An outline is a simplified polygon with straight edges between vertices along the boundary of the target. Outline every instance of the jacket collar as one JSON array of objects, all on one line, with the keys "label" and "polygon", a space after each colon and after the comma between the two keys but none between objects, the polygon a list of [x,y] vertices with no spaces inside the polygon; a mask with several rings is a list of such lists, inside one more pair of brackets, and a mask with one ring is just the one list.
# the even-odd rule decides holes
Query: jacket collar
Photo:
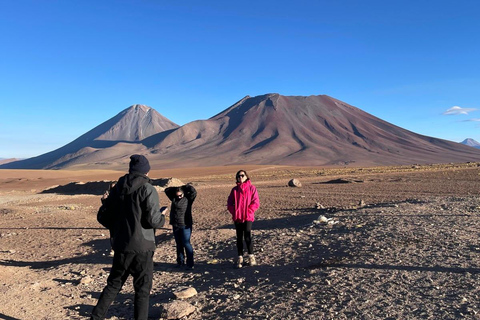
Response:
[{"label": "jacket collar", "polygon": [[242,183],[237,182],[237,186],[240,188],[244,189],[249,186],[251,185],[251,184],[250,180],[248,180]]}]

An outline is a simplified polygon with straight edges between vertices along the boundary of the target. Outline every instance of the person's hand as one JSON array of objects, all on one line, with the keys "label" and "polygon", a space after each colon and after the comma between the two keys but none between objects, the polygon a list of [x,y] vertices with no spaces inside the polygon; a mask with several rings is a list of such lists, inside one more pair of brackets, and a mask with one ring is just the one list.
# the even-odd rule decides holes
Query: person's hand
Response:
[{"label": "person's hand", "polygon": [[103,194],[101,199],[104,200],[109,196],[109,191],[108,190],[103,193],[105,194]]},{"label": "person's hand", "polygon": [[160,212],[163,216],[164,215],[168,212],[169,208],[165,206],[161,208],[160,207]]}]

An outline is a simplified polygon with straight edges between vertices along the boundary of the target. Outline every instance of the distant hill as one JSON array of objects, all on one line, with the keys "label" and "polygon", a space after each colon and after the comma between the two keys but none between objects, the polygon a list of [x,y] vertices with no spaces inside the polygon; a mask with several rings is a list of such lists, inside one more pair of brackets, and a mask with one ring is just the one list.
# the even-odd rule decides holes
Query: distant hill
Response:
[{"label": "distant hill", "polygon": [[39,156],[19,161],[13,162],[0,166],[0,168],[52,169],[66,168],[76,164],[90,164],[95,165],[96,161],[109,163],[123,157],[127,157],[130,152],[141,152],[143,148],[139,142],[144,139],[163,131],[173,129],[178,127],[178,125],[161,115],[154,109],[144,105],[136,104],[124,110],[112,118],[104,122],[63,147]]},{"label": "distant hill", "polygon": [[12,162],[18,161],[20,159],[14,158],[0,158],[0,165]]},{"label": "distant hill", "polygon": [[480,149],[480,143],[473,139],[469,138],[468,138],[463,141],[460,143],[471,147],[478,148]]},{"label": "distant hill", "polygon": [[[276,93],[252,97],[247,96],[223,111],[207,120],[194,121],[180,127],[171,122],[165,127],[150,131],[143,139],[138,133],[143,128],[139,121],[140,117],[128,117],[118,126],[120,116],[115,117],[64,147],[45,155],[5,165],[0,167],[49,168],[100,168],[125,169],[130,155],[134,153],[146,154],[154,168],[251,164],[311,166],[344,165],[366,166],[480,161],[480,151],[462,144],[417,134],[389,123],[346,103],[326,95],[314,96],[283,96]],[[132,107],[139,112],[144,109]]]}]

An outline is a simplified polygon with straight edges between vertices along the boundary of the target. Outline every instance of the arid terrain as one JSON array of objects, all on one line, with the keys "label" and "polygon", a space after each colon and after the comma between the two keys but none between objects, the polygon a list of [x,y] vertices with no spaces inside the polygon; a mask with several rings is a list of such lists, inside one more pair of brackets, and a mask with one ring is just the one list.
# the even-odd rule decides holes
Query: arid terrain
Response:
[{"label": "arid terrain", "polygon": [[[150,313],[151,319],[162,319],[164,309],[175,300],[173,292],[192,286],[199,293],[183,301],[196,308],[186,319],[480,319],[480,167],[478,163],[339,169],[257,166],[178,169],[151,171],[150,178],[155,179],[172,177],[195,186],[199,193],[194,206],[194,228],[192,238],[197,263],[193,271],[175,269],[175,248],[171,230],[168,226],[157,231],[157,245]],[[109,233],[95,221],[105,180],[115,180],[125,173],[118,171],[82,171],[0,170],[0,319],[87,319],[105,284],[111,263]],[[226,210],[226,200],[238,168],[247,170],[258,189],[261,207],[256,214],[253,233],[258,266],[235,269],[232,264],[235,253],[235,234],[230,216]],[[107,319],[131,319],[133,315],[133,288],[129,279],[108,313]],[[294,177],[302,183],[302,187],[287,187],[288,181]],[[159,187],[162,205],[168,205],[167,199]]]}]

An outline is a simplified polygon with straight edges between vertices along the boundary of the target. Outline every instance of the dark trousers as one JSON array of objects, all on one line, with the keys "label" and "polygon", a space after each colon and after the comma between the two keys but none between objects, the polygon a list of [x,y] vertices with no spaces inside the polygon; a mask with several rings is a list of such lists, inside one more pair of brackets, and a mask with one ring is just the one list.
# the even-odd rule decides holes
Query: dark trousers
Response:
[{"label": "dark trousers", "polygon": [[177,227],[173,227],[173,232],[176,244],[177,254],[177,265],[181,265],[185,264],[185,252],[186,254],[186,262],[187,266],[192,267],[194,266],[194,259],[193,248],[190,241],[192,232],[192,226],[184,226],[180,227],[176,226]]},{"label": "dark trousers", "polygon": [[239,256],[243,256],[243,241],[244,239],[247,247],[248,254],[253,254],[253,250],[252,233],[251,233],[253,221],[246,221],[242,223],[238,222],[235,222],[235,226],[237,239],[237,248],[238,254]]},{"label": "dark trousers", "polygon": [[92,313],[91,320],[97,320],[104,319],[109,308],[130,274],[133,278],[133,284],[135,292],[134,305],[134,318],[137,320],[148,320],[149,297],[152,286],[153,274],[153,252],[135,253],[123,253],[115,252],[112,266],[110,274],[107,280],[107,284],[102,293]]}]

